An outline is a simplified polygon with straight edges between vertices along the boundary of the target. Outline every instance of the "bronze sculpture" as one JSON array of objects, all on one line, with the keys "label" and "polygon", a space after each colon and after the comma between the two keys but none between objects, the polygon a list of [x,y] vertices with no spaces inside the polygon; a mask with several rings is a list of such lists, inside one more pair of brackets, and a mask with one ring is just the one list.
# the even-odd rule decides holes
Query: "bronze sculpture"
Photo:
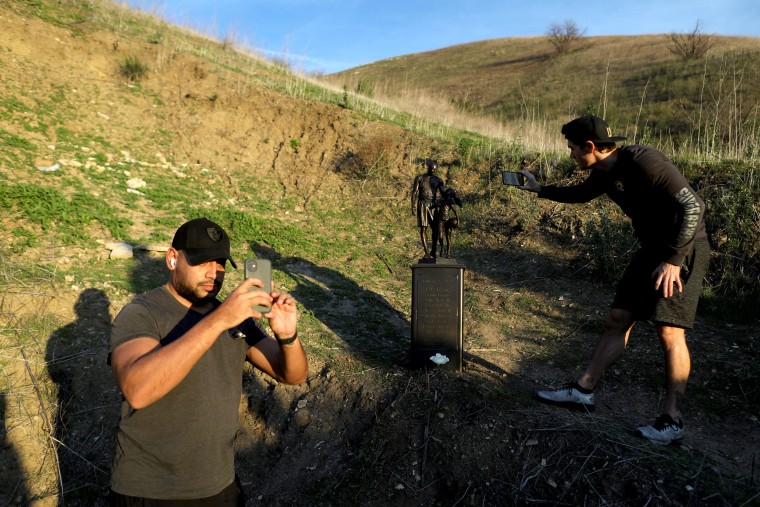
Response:
[{"label": "bronze sculpture", "polygon": [[435,257],[435,244],[429,253],[427,245],[427,228],[432,224],[433,218],[433,211],[432,207],[435,203],[439,194],[443,192],[444,186],[443,181],[436,175],[437,167],[437,162],[430,160],[426,160],[427,172],[416,176],[412,188],[411,198],[412,214],[416,214],[417,220],[417,224],[420,229],[420,236],[424,252],[423,258],[431,257]]},{"label": "bronze sculpture", "polygon": [[450,187],[443,190],[441,200],[433,205],[432,238],[432,243],[431,256],[436,259],[436,248],[440,247],[440,255],[444,256],[444,241],[445,243],[445,257],[450,259],[450,252],[451,236],[452,230],[459,226],[459,216],[455,206],[461,207],[462,203],[456,192],[453,188]]}]

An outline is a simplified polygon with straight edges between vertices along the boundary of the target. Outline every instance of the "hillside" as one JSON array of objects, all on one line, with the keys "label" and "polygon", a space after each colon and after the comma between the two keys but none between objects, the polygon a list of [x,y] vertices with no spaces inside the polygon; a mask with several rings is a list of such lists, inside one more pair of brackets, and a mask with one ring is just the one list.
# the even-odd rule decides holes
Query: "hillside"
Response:
[{"label": "hillside", "polygon": [[[725,312],[702,312],[690,340],[694,365],[686,409],[689,434],[680,448],[657,448],[633,436],[630,429],[655,417],[662,394],[661,353],[651,326],[636,327],[629,352],[608,374],[599,389],[601,402],[595,414],[581,414],[540,405],[532,397],[534,390],[567,382],[589,355],[613,290],[606,275],[630,248],[630,233],[606,202],[580,209],[542,202],[500,184],[497,171],[522,159],[512,139],[489,139],[455,131],[316,84],[258,57],[105,1],[13,0],[0,3],[0,274],[0,505],[105,505],[120,398],[105,360],[111,319],[133,296],[166,281],[163,253],[176,227],[191,217],[208,216],[230,232],[234,259],[263,256],[273,260],[275,284],[299,301],[299,330],[311,365],[305,386],[284,386],[248,369],[243,375],[237,469],[251,505],[600,505],[743,505],[759,499],[756,462],[760,445],[758,316],[738,321]],[[410,185],[427,156],[439,160],[442,177],[460,192],[462,225],[454,235],[453,255],[464,267],[464,371],[409,369],[411,269],[422,254],[409,200]],[[134,246],[133,258],[110,258],[114,241]],[[706,173],[704,187],[731,196],[721,178]],[[730,246],[736,241],[729,223],[710,231]],[[492,148],[492,158],[477,157],[462,146]],[[241,272],[230,272],[226,291],[243,281]],[[559,167],[553,176],[566,182],[578,177]],[[608,239],[603,256],[593,237]]]},{"label": "hillside", "polygon": [[[671,41],[666,35],[583,37],[571,46],[569,53],[558,55],[546,37],[491,39],[387,59],[326,76],[328,82],[381,97],[392,97],[417,92],[451,102],[463,110],[485,115],[507,123],[547,123],[554,132],[568,118],[587,111],[606,117],[615,130],[633,141],[656,142],[668,147],[690,146],[706,152],[746,156],[738,147],[750,146],[757,157],[757,119],[760,97],[760,39],[732,37],[704,34],[710,37],[713,45],[705,57],[684,61],[670,51]],[[711,121],[720,124],[719,135],[734,148],[720,151],[704,144],[705,129],[710,130]],[[737,138],[743,131],[745,138]]]}]

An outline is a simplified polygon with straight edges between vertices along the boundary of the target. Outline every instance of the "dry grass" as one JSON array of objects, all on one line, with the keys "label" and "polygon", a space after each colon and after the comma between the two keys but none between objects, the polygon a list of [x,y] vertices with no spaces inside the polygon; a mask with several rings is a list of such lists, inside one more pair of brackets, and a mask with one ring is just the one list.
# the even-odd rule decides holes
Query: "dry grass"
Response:
[{"label": "dry grass", "polygon": [[[668,50],[668,35],[585,37],[567,54],[556,56],[546,37],[514,38],[483,41],[389,59],[326,76],[322,80],[353,90],[372,90],[374,99],[383,101],[405,111],[448,124],[455,121],[466,129],[492,136],[520,139],[530,148],[565,151],[555,140],[560,124],[583,112],[592,112],[608,119],[616,132],[628,136],[629,141],[656,145],[670,152],[689,152],[694,155],[742,158],[758,156],[758,120],[760,97],[754,84],[760,74],[760,38],[718,37],[706,60],[683,63]],[[488,118],[482,125],[472,117]],[[705,131],[709,131],[709,143],[705,138]]]},{"label": "dry grass", "polygon": [[56,320],[44,317],[52,299],[51,294],[34,291],[23,293],[5,293],[0,300],[0,374],[3,383],[0,387],[0,417],[4,422],[4,440],[10,447],[2,454],[2,466],[4,479],[0,480],[0,502],[7,504],[18,503],[18,499],[36,498],[39,505],[56,505],[58,493],[62,483],[57,451],[59,443],[56,438],[55,420],[57,411],[56,388],[47,373],[45,357],[45,338],[56,326]]}]

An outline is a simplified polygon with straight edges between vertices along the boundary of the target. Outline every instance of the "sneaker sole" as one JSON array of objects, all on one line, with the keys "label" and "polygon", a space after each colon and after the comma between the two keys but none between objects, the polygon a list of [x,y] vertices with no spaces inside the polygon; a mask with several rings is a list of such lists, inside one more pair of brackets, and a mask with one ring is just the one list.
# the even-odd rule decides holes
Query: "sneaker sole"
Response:
[{"label": "sneaker sole", "polygon": [[570,409],[583,412],[595,412],[595,405],[591,405],[575,402],[561,401],[557,401],[548,399],[535,395],[534,398],[543,403],[551,405]]},{"label": "sneaker sole", "polygon": [[634,436],[660,446],[666,447],[667,446],[678,446],[682,441],[683,436],[666,442],[649,438],[645,436],[642,432],[638,430],[634,430]]}]

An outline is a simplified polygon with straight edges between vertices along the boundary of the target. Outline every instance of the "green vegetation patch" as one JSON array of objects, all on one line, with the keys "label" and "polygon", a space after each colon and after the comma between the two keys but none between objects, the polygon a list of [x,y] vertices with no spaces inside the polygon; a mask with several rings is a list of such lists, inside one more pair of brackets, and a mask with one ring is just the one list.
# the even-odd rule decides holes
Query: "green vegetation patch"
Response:
[{"label": "green vegetation patch", "polygon": [[95,221],[100,223],[117,239],[125,238],[127,226],[131,223],[128,219],[117,216],[112,208],[103,200],[84,193],[75,193],[67,197],[57,190],[29,184],[8,185],[0,182],[0,205],[7,209],[17,209],[27,220],[40,226],[44,232],[53,235],[64,243],[71,244],[90,239],[88,226]]},{"label": "green vegetation patch", "polygon": [[37,146],[29,140],[0,128],[0,160],[11,165],[17,165],[21,163],[31,163],[34,154],[37,150]]}]

